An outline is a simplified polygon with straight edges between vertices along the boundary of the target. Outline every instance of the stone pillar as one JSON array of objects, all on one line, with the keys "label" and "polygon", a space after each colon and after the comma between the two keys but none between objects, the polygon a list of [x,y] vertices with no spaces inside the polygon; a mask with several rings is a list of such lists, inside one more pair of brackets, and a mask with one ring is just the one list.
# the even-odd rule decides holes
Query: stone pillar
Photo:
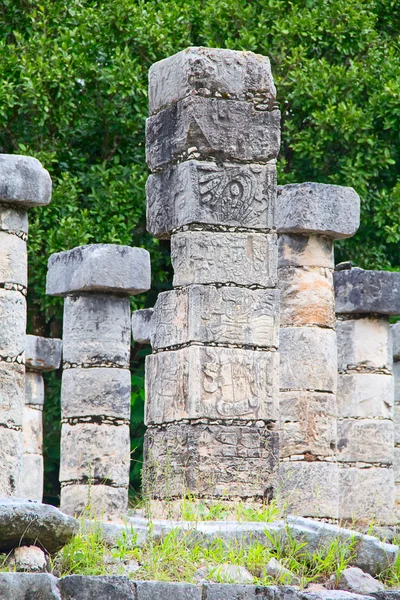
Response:
[{"label": "stone pillar", "polygon": [[150,261],[148,252],[144,249],[106,244],[93,244],[54,254],[49,259],[47,282],[47,293],[56,296],[65,296],[63,332],[63,369],[61,399],[62,417],[60,481],[61,485],[61,509],[68,514],[79,514],[88,506],[92,513],[108,518],[121,516],[127,510],[130,456],[129,420],[130,416],[130,305],[129,296],[146,291],[150,288]]},{"label": "stone pillar", "polygon": [[22,428],[25,392],[25,371],[24,358],[26,327],[27,257],[28,218],[27,211],[29,207],[47,205],[51,199],[51,180],[49,174],[36,159],[24,156],[0,154],[0,466],[0,496],[19,496],[21,492],[21,477],[23,446],[22,439]]},{"label": "stone pillar", "polygon": [[23,417],[23,459],[22,474],[21,497],[24,498],[42,501],[43,491],[43,417],[44,395],[44,383],[42,373],[58,369],[61,361],[62,341],[58,339],[50,339],[27,334],[26,338],[25,357],[26,370],[25,381],[25,403]]},{"label": "stone pillar", "polygon": [[351,520],[389,524],[394,519],[393,424],[393,402],[394,398],[389,316],[400,313],[400,273],[366,270],[351,267],[335,271],[334,275],[337,321],[338,349],[338,460],[340,464],[340,517],[344,520]]},{"label": "stone pillar", "polygon": [[278,406],[278,330],[279,298],[277,288],[277,239],[274,222],[276,194],[276,161],[280,140],[280,114],[276,107],[275,91],[268,58],[253,53],[203,48],[190,48],[152,66],[149,73],[150,117],[147,122],[147,161],[153,173],[147,181],[147,229],[158,238],[170,238],[175,290],[159,294],[153,316],[151,341],[154,353],[146,359],[146,423],[144,484],[148,497],[155,499],[177,499],[189,492],[196,497],[229,499],[244,498],[253,501],[269,500],[274,492],[278,458],[278,436],[275,428]]},{"label": "stone pillar", "polygon": [[280,324],[280,495],[288,510],[297,515],[330,519],[338,519],[338,470],[335,458],[337,435],[337,410],[336,401],[337,379],[337,354],[333,279],[334,259],[333,240],[353,236],[359,225],[360,199],[352,188],[315,183],[303,183],[278,187],[277,224],[279,235],[278,279],[281,293]]},{"label": "stone pillar", "polygon": [[151,344],[152,328],[152,321],[154,309],[152,308],[146,308],[133,311],[132,316],[132,337],[135,342],[142,344]]},{"label": "stone pillar", "polygon": [[391,330],[393,357],[394,396],[394,470],[395,492],[395,508],[397,519],[397,521],[400,521],[400,321],[391,326]]}]

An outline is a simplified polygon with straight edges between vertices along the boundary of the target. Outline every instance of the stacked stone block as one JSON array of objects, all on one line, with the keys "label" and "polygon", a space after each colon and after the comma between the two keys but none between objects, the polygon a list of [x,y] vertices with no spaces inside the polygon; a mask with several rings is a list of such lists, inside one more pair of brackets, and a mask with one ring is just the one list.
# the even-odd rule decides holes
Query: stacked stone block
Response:
[{"label": "stacked stone block", "polygon": [[394,516],[394,448],[393,407],[394,397],[389,316],[400,313],[400,273],[373,271],[366,271],[346,265],[341,270],[337,270],[334,275],[337,321],[338,351],[338,460],[340,464],[340,518],[351,520],[374,520],[379,523],[392,523]]},{"label": "stacked stone block", "polygon": [[61,398],[62,419],[60,481],[61,485],[61,509],[68,514],[81,513],[88,504],[92,512],[107,517],[120,516],[127,510],[130,457],[130,441],[129,430],[131,385],[129,368],[130,350],[130,296],[146,291],[150,288],[150,261],[148,252],[144,249],[106,244],[93,244],[54,254],[49,259],[47,282],[47,294],[65,297],[63,332],[63,370]]},{"label": "stacked stone block", "polygon": [[360,199],[352,188],[314,183],[290,184],[278,188],[277,211],[277,224],[279,235],[278,279],[281,294],[280,313],[280,476],[279,480],[281,498],[289,510],[297,515],[333,519],[338,519],[338,470],[335,458],[337,437],[337,358],[333,279],[333,240],[353,236],[359,225]]},{"label": "stacked stone block", "polygon": [[23,415],[23,456],[21,497],[41,501],[43,493],[43,423],[44,387],[43,372],[59,369],[61,361],[62,341],[58,339],[50,339],[32,335],[26,335],[25,362],[26,366],[25,385],[25,403]]},{"label": "stacked stone block", "polygon": [[394,468],[395,490],[395,504],[397,519],[400,520],[400,322],[398,322],[391,326],[392,345],[393,355],[393,367],[394,389]]},{"label": "stacked stone block", "polygon": [[152,330],[153,314],[154,311],[153,308],[146,308],[133,311],[132,316],[132,337],[135,342],[142,344],[150,344],[151,334]]},{"label": "stacked stone block", "polygon": [[26,325],[27,259],[28,218],[27,211],[29,207],[47,205],[51,199],[51,182],[49,174],[36,159],[24,156],[0,154],[0,161],[0,465],[0,496],[18,496],[21,492],[21,475],[23,450],[22,429],[25,394],[25,369],[24,360]]},{"label": "stacked stone block", "polygon": [[274,229],[276,190],[276,161],[280,140],[280,114],[276,106],[275,91],[268,58],[251,53],[201,48],[190,48],[152,66],[149,75],[150,118],[147,123],[147,161],[153,173],[147,183],[147,228],[157,238],[171,238],[171,253],[174,272],[173,290],[159,295],[152,318],[151,341],[153,352],[146,360],[146,402],[145,479],[146,491],[153,498],[179,498],[189,492],[199,497],[269,499],[275,486],[278,453],[278,436],[275,429],[278,407],[278,330],[279,298],[277,288],[277,238]]}]

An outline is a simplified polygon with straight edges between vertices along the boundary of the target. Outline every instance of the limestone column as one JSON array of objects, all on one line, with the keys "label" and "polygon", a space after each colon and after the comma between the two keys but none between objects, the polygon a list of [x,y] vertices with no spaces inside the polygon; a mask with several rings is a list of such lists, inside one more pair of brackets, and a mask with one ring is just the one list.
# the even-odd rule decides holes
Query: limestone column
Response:
[{"label": "limestone column", "polygon": [[280,494],[289,511],[297,515],[330,519],[338,519],[338,470],[335,458],[337,437],[337,408],[336,401],[337,379],[337,348],[336,341],[333,276],[334,262],[334,240],[353,236],[359,225],[360,200],[353,188],[315,183],[303,183],[278,187],[277,212],[277,224],[279,235],[278,279],[281,293],[280,344]]},{"label": "limestone column", "polygon": [[150,261],[148,252],[144,249],[106,244],[93,244],[54,254],[49,259],[47,282],[47,294],[64,297],[63,348],[63,369],[61,399],[62,419],[60,479],[61,485],[61,509],[68,514],[79,514],[88,506],[91,512],[106,518],[120,516],[127,510],[130,456],[129,420],[130,416],[130,306],[129,296],[146,291],[150,288]]},{"label": "limestone column", "polygon": [[394,469],[395,491],[395,508],[398,522],[400,519],[400,322],[398,322],[391,326],[392,347],[393,355],[394,398]]},{"label": "limestone column", "polygon": [[150,344],[151,335],[152,329],[153,308],[146,308],[133,311],[132,316],[132,337],[135,342],[142,344]]},{"label": "limestone column", "polygon": [[153,499],[177,499],[189,492],[196,497],[225,499],[241,498],[253,501],[269,500],[274,494],[278,454],[277,416],[278,406],[278,330],[279,298],[277,288],[277,239],[274,220],[276,193],[276,161],[280,140],[280,113],[276,106],[275,91],[268,58],[248,52],[200,48],[190,48],[152,66],[149,73],[150,117],[147,122],[147,161],[153,173],[147,181],[147,229],[158,238],[170,238],[175,290],[160,293],[153,313],[151,343],[154,352],[146,359],[146,423],[144,484],[148,496]]},{"label": "limestone column", "polygon": [[[400,313],[400,273],[365,270],[351,267],[335,271],[334,275],[337,321],[338,349],[338,460],[340,464],[340,517],[345,520],[351,520],[389,524],[394,520],[394,482],[393,461],[394,451],[393,404],[394,398],[389,316]],[[350,266],[346,263],[338,268]]]},{"label": "limestone column", "polygon": [[24,156],[0,154],[0,466],[0,496],[19,496],[21,492],[21,475],[23,448],[22,439],[22,428],[25,393],[25,371],[24,358],[26,327],[27,255],[28,219],[27,208],[46,205],[51,201],[51,180],[49,174],[36,159]]},{"label": "limestone column", "polygon": [[44,386],[43,373],[58,369],[61,362],[62,341],[56,338],[52,339],[27,334],[26,338],[25,359],[26,370],[25,379],[25,403],[23,415],[23,455],[21,497],[42,501],[44,472],[43,457],[43,424]]}]

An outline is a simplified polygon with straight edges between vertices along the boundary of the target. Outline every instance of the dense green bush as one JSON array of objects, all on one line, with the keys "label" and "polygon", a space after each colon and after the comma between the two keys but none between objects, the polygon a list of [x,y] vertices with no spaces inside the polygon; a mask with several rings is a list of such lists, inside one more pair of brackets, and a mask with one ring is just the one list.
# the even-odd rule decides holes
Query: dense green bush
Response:
[{"label": "dense green bush", "polygon": [[[46,262],[51,253],[90,242],[106,242],[145,246],[152,254],[153,292],[134,300],[133,306],[152,305],[158,291],[170,284],[168,244],[155,241],[145,231],[145,193],[144,127],[147,110],[147,70],[152,63],[190,45],[216,46],[250,50],[270,56],[282,112],[282,147],[279,162],[279,183],[313,180],[354,186],[362,198],[362,224],[356,237],[340,244],[338,258],[350,257],[363,267],[394,269],[400,268],[400,142],[400,57],[398,43],[400,28],[400,4],[392,0],[0,0],[1,85],[0,90],[0,152],[19,153],[37,156],[51,173],[54,184],[53,201],[49,207],[30,211],[30,256],[29,325],[31,332],[47,335],[61,334],[62,301],[44,296]],[[55,481],[58,450],[59,381],[53,376],[50,381],[46,418],[46,467],[50,482]],[[142,348],[133,349],[135,432],[139,461],[143,396],[140,384],[143,371]],[[137,461],[133,481],[138,482]]]}]

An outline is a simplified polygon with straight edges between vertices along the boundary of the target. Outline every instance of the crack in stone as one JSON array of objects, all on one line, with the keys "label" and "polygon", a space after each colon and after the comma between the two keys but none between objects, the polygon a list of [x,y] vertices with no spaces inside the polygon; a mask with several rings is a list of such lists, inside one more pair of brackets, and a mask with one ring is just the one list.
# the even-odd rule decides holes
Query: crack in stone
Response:
[{"label": "crack in stone", "polygon": [[102,424],[118,426],[129,425],[130,423],[129,419],[115,417],[104,415],[91,415],[87,416],[67,417],[61,419],[61,423],[64,424],[74,425],[81,424],[88,424],[86,423],[95,424],[102,425]]},{"label": "crack in stone", "polygon": [[23,352],[18,355],[13,357],[7,356],[1,356],[0,354],[0,362],[11,363],[15,363],[23,365],[25,364],[25,352]]},{"label": "crack in stone", "polygon": [[153,348],[153,354],[160,354],[164,352],[171,351],[175,351],[186,348],[191,347],[204,347],[223,348],[238,349],[255,351],[268,352],[274,352],[278,351],[278,346],[260,346],[245,344],[235,344],[229,343],[209,342],[207,343],[195,341],[191,341],[185,343],[168,346],[161,348]]}]

